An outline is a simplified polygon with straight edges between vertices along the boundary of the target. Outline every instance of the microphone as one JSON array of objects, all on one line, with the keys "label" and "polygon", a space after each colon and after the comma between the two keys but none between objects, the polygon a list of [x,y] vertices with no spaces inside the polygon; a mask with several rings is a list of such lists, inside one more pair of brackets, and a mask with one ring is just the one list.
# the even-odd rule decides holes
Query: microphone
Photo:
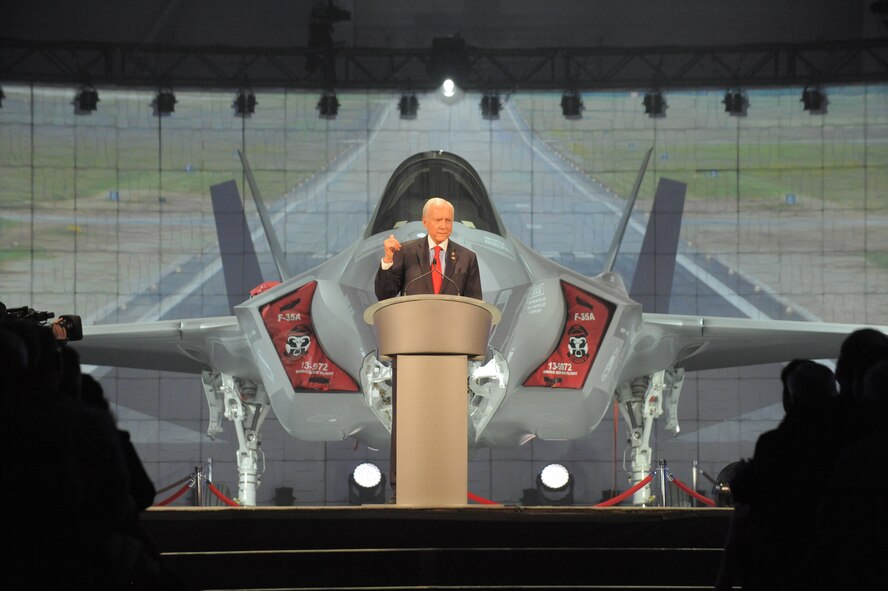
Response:
[{"label": "microphone", "polygon": [[[458,296],[460,296],[460,291],[458,286],[452,279],[448,277],[442,272],[438,269],[435,259],[432,262],[432,272],[436,272],[441,275],[441,276],[452,284],[453,284],[456,290]],[[455,257],[452,258],[455,260]]]},{"label": "microphone", "polygon": [[432,269],[434,269],[422,274],[409,281],[404,287],[402,291],[405,296],[408,295],[408,287],[412,285],[415,282],[420,280],[427,276],[431,275],[436,267],[434,260],[432,263]]}]

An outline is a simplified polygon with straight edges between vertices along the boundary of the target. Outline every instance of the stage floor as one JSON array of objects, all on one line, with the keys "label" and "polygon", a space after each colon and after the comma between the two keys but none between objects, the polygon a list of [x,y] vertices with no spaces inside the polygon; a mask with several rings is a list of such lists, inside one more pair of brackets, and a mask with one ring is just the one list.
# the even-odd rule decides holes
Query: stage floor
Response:
[{"label": "stage floor", "polygon": [[447,508],[412,508],[392,504],[354,507],[272,507],[152,508],[143,514],[142,522],[170,567],[199,589],[450,589],[535,588],[608,589],[710,589],[715,581],[732,508],[691,508],[470,506]]}]

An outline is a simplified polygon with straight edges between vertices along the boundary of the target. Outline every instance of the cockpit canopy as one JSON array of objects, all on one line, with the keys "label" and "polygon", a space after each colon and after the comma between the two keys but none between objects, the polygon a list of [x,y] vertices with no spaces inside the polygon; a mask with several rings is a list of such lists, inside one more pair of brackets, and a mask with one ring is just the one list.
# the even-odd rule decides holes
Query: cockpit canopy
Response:
[{"label": "cockpit canopy", "polygon": [[365,238],[397,228],[408,222],[422,220],[422,207],[430,197],[441,197],[453,203],[455,211],[455,221],[470,227],[504,236],[504,227],[492,205],[490,198],[477,172],[464,159],[451,153],[440,151],[418,153],[404,161],[394,172],[370,221]]}]

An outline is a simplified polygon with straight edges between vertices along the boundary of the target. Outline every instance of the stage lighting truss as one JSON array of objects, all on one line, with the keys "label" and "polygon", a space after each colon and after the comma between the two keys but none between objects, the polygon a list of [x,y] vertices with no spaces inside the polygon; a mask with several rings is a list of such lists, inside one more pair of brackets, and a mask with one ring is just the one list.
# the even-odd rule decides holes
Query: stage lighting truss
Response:
[{"label": "stage lighting truss", "polygon": [[747,97],[738,89],[732,89],[727,91],[722,102],[725,106],[725,112],[733,116],[745,116],[747,111],[748,103]]},{"label": "stage lighting truss", "polygon": [[325,119],[335,119],[338,114],[338,111],[340,104],[334,91],[325,91],[322,95],[317,105],[317,108],[319,112],[319,117]]},{"label": "stage lighting truss", "polygon": [[175,111],[174,105],[177,103],[176,97],[171,89],[161,89],[157,94],[154,101],[154,114],[157,116],[167,116]]},{"label": "stage lighting truss", "polygon": [[400,112],[400,119],[414,119],[417,117],[418,105],[418,100],[415,93],[406,93],[401,96],[398,107]]},{"label": "stage lighting truss", "polygon": [[488,120],[492,120],[499,119],[499,114],[501,107],[501,102],[498,93],[494,92],[486,92],[481,99],[480,105],[483,119]]},{"label": "stage lighting truss", "polygon": [[380,504],[385,502],[385,491],[386,479],[379,467],[372,463],[366,462],[357,466],[350,475],[348,484],[349,494],[349,503],[354,505],[373,504]]},{"label": "stage lighting truss", "polygon": [[248,88],[241,88],[238,92],[233,105],[235,110],[235,114],[242,117],[250,115],[254,113],[257,102],[255,95],[252,89]]},{"label": "stage lighting truss", "polygon": [[653,90],[645,93],[643,100],[644,109],[646,114],[653,118],[658,117],[665,117],[665,112],[667,104],[662,94],[659,90]]},{"label": "stage lighting truss", "polygon": [[465,40],[457,34],[453,36],[433,39],[430,59],[427,65],[427,73],[431,79],[437,82],[442,82],[449,79],[456,87],[459,81],[465,81],[471,70],[471,61],[468,56]]},{"label": "stage lighting truss", "polygon": [[75,100],[75,114],[89,114],[92,112],[96,111],[99,100],[97,90],[90,84],[82,86]]},{"label": "stage lighting truss", "polygon": [[580,119],[582,116],[582,111],[584,108],[582,98],[579,92],[572,90],[568,90],[563,93],[561,100],[561,107],[563,116],[567,119]]}]

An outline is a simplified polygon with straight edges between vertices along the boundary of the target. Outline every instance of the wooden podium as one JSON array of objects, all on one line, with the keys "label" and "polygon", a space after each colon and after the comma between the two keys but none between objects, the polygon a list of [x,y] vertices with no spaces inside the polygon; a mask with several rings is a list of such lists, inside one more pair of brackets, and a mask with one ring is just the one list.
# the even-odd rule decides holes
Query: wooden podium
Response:
[{"label": "wooden podium", "polygon": [[395,359],[393,421],[397,482],[396,505],[421,507],[463,506],[467,504],[468,412],[467,363],[469,358],[484,358],[491,329],[501,318],[500,310],[480,300],[459,296],[437,295],[415,295],[387,299],[371,306],[364,313],[365,321],[375,326],[380,359]]}]

